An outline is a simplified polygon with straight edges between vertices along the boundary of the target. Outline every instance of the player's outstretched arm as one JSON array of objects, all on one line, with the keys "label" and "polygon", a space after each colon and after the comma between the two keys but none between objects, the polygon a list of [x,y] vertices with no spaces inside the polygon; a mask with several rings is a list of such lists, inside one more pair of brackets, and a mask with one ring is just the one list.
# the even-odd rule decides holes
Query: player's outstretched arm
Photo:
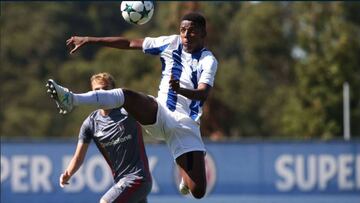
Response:
[{"label": "player's outstretched arm", "polygon": [[90,144],[86,143],[79,142],[76,149],[75,153],[67,168],[64,173],[61,174],[59,179],[59,183],[61,187],[63,187],[67,184],[69,184],[68,181],[70,180],[71,176],[75,174],[78,169],[79,169],[83,162],[89,145]]},{"label": "player's outstretched arm", "polygon": [[142,49],[142,44],[144,39],[129,39],[122,37],[99,37],[79,36],[72,36],[66,41],[66,45],[68,46],[70,50],[70,54],[72,54],[82,47],[87,44],[94,44],[104,46],[121,49]]}]

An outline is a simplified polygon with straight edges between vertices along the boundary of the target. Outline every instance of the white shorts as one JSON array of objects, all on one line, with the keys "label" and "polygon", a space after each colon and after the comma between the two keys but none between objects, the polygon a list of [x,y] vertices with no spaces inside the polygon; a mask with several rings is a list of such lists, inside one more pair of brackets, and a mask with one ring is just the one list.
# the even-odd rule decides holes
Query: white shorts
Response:
[{"label": "white shorts", "polygon": [[181,155],[188,152],[195,151],[206,151],[201,137],[200,130],[200,125],[189,117],[189,116],[182,113],[176,111],[172,112],[165,106],[160,102],[156,100],[158,104],[157,119],[155,124],[149,125],[143,125],[143,127],[147,133],[153,136],[158,139],[163,140],[166,142],[173,156],[174,160]]}]

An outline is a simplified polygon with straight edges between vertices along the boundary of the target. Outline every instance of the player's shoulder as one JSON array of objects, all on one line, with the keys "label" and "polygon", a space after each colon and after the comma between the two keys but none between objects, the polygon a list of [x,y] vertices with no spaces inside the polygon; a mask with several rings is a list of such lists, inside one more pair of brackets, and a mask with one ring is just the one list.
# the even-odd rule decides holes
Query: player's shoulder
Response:
[{"label": "player's shoulder", "polygon": [[113,115],[118,120],[126,121],[130,122],[134,122],[136,121],[135,118],[126,111],[125,108],[121,107],[120,108],[116,108],[112,110],[111,115]]},{"label": "player's shoulder", "polygon": [[178,41],[179,38],[180,40],[180,36],[175,34],[173,35],[163,35],[155,37],[146,37],[145,39],[146,41],[150,40],[165,42],[170,43],[174,41]]},{"label": "player's shoulder", "polygon": [[212,51],[205,47],[202,49],[202,57],[211,57],[215,58],[214,53],[213,55]]},{"label": "player's shoulder", "polygon": [[180,35],[174,34],[170,35],[164,35],[157,37],[160,38],[171,40],[176,40],[180,39]]},{"label": "player's shoulder", "polygon": [[176,34],[172,34],[174,35],[169,35],[168,37],[173,40],[176,41],[180,41],[180,35]]},{"label": "player's shoulder", "polygon": [[122,107],[117,107],[119,108],[115,108],[111,110],[109,115],[111,115],[119,117],[125,117],[129,115],[127,111]]},{"label": "player's shoulder", "polygon": [[99,115],[100,110],[98,109],[90,113],[86,119],[92,120],[96,119]]},{"label": "player's shoulder", "polygon": [[120,108],[119,110],[122,115],[128,116],[129,115],[127,111],[123,108]]},{"label": "player's shoulder", "polygon": [[169,44],[169,48],[173,48],[171,49],[177,48],[180,43],[181,42],[180,37],[179,35],[170,35],[168,36],[163,36],[164,38],[164,42],[166,42],[166,44]]},{"label": "player's shoulder", "polygon": [[94,120],[96,119],[98,110],[91,112],[84,120],[83,125],[91,125]]},{"label": "player's shoulder", "polygon": [[119,110],[121,114],[124,118],[126,118],[127,121],[135,123],[137,122],[136,119],[123,108],[120,108]]},{"label": "player's shoulder", "polygon": [[146,37],[143,42],[143,51],[146,53],[154,55],[157,55],[161,53],[166,49],[170,49],[170,50],[174,49],[178,46],[180,39],[179,41],[179,36],[175,35],[162,35],[164,36],[154,37]]},{"label": "player's shoulder", "polygon": [[213,53],[209,50],[205,48],[204,49],[201,56],[200,61],[202,61],[206,63],[211,63],[209,62],[217,63],[217,60]]},{"label": "player's shoulder", "polygon": [[83,129],[83,131],[87,131],[95,129],[94,128],[95,122],[94,122],[96,118],[96,116],[98,112],[98,110],[97,110],[95,111],[94,111],[87,116],[84,120],[81,126],[81,129]]}]

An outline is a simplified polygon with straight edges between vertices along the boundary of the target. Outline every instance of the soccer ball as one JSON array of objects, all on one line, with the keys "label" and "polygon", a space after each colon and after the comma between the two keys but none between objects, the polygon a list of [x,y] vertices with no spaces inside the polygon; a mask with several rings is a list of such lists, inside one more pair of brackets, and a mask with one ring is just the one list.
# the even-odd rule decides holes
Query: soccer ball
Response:
[{"label": "soccer ball", "polygon": [[146,23],[152,18],[154,11],[154,5],[152,1],[122,1],[120,7],[122,15],[125,21],[131,24],[141,25]]}]

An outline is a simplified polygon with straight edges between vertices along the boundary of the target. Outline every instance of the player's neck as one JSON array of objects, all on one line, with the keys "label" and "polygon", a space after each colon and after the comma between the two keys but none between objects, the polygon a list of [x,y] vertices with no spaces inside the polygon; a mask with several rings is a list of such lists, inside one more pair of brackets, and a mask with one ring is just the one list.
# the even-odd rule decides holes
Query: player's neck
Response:
[{"label": "player's neck", "polygon": [[111,111],[112,110],[100,109],[100,112],[102,116],[108,116]]},{"label": "player's neck", "polygon": [[198,46],[200,47],[195,48],[192,50],[183,50],[187,53],[190,54],[194,54],[200,51],[205,47],[203,46]]}]

